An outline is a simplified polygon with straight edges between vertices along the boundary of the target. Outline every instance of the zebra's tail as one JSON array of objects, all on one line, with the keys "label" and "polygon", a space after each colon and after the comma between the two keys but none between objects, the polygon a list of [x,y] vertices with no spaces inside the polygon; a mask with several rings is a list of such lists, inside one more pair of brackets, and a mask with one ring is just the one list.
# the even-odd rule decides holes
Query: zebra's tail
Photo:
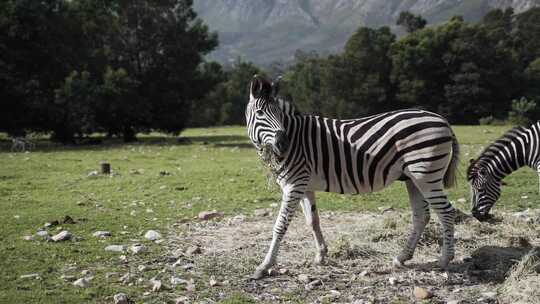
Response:
[{"label": "zebra's tail", "polygon": [[450,188],[456,185],[457,181],[457,172],[459,161],[460,150],[458,141],[453,131],[451,129],[452,135],[452,155],[450,163],[444,176],[443,183],[445,188]]}]

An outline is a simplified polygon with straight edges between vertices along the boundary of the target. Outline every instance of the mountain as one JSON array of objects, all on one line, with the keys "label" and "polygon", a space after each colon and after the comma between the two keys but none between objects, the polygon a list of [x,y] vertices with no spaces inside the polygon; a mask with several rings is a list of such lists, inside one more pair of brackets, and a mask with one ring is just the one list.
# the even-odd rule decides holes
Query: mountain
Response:
[{"label": "mountain", "polygon": [[321,54],[333,53],[341,50],[346,41],[359,26],[379,27],[387,25],[393,28],[398,34],[401,30],[395,27],[395,22],[400,12],[407,10],[421,15],[431,24],[436,24],[444,21],[455,15],[460,15],[469,21],[477,21],[491,9],[512,7],[518,13],[540,5],[540,0],[194,0],[194,7],[198,14],[209,26],[211,30],[218,32],[220,43],[218,48],[209,57],[222,63],[230,62],[239,57],[264,66],[276,61],[287,62],[293,59],[294,54],[297,49],[308,51],[314,50]]}]

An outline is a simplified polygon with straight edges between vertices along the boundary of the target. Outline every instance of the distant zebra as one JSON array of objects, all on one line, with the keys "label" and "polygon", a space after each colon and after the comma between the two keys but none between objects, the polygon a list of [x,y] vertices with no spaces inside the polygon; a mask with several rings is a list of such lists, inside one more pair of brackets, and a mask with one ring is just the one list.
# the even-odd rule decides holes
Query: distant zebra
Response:
[{"label": "distant zebra", "polygon": [[500,196],[502,181],[505,177],[523,166],[527,166],[537,171],[540,180],[540,122],[538,122],[528,127],[517,127],[507,132],[500,138],[486,148],[476,160],[471,159],[470,164],[467,170],[467,178],[471,187],[472,203],[473,204],[472,211],[473,216],[482,221],[489,218],[489,212]]},{"label": "distant zebra", "polygon": [[459,152],[457,140],[447,121],[437,114],[415,109],[395,111],[358,119],[340,120],[299,114],[291,104],[276,98],[277,87],[256,75],[250,85],[250,99],[245,112],[249,137],[261,156],[270,148],[277,161],[277,181],[282,190],[282,203],[273,231],[273,238],[268,252],[264,260],[257,268],[252,278],[260,279],[275,262],[280,242],[300,201],[307,223],[312,229],[317,250],[315,263],[322,263],[326,257],[327,249],[320,227],[314,191],[321,191],[341,193],[367,193],[381,190],[396,180],[401,180],[406,182],[413,214],[413,227],[405,248],[394,260],[394,266],[402,266],[405,261],[411,259],[425,226],[429,221],[429,206],[437,213],[443,227],[444,241],[439,265],[445,269],[454,256],[454,222],[455,210],[448,200],[443,188],[454,184]]}]

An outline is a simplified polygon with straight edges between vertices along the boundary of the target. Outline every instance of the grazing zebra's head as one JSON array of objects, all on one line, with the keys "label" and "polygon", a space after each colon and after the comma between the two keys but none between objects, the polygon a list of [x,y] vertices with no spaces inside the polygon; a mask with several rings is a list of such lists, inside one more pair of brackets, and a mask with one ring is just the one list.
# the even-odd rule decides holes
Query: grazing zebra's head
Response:
[{"label": "grazing zebra's head", "polygon": [[485,161],[484,163],[481,159],[474,161],[476,160],[470,159],[470,164],[467,170],[467,177],[471,190],[472,215],[480,221],[484,221],[490,218],[489,212],[500,196],[502,183],[499,179],[495,178],[491,169]]},{"label": "grazing zebra's head", "polygon": [[249,101],[246,110],[246,119],[249,137],[260,155],[265,147],[271,147],[272,152],[279,156],[285,154],[289,147],[289,142],[284,125],[284,112],[280,107],[276,97],[278,86],[276,83],[271,83],[256,74],[250,84]]}]

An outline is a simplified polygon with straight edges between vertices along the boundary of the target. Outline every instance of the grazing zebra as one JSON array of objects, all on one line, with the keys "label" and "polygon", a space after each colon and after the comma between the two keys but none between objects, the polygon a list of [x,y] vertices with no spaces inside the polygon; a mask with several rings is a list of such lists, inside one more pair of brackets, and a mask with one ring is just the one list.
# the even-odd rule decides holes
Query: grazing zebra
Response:
[{"label": "grazing zebra", "polygon": [[454,220],[455,210],[449,202],[442,188],[455,184],[455,172],[458,161],[458,143],[447,121],[434,113],[415,109],[395,111],[358,119],[340,120],[314,116],[302,115],[296,111],[292,105],[275,97],[278,87],[255,75],[250,85],[250,98],[246,111],[247,128],[250,139],[261,156],[270,148],[277,161],[277,182],[282,190],[282,203],[273,231],[273,236],[269,250],[264,260],[257,268],[252,278],[261,279],[275,262],[280,242],[300,201],[308,225],[312,230],[317,251],[314,263],[322,263],[326,257],[327,249],[320,227],[314,191],[321,191],[341,193],[367,193],[381,190],[396,180],[406,181],[413,215],[413,227],[405,248],[394,260],[394,266],[403,266],[404,262],[412,258],[416,246],[429,219],[429,207],[436,211],[443,226],[444,241],[439,265],[445,269],[454,256]]},{"label": "grazing zebra", "polygon": [[538,122],[528,127],[517,127],[509,131],[485,149],[476,160],[471,159],[470,164],[467,170],[467,178],[471,187],[472,203],[472,213],[474,217],[481,221],[488,219],[490,210],[498,199],[501,193],[502,180],[508,175],[520,168],[526,166],[536,170],[540,180],[540,122]]}]

